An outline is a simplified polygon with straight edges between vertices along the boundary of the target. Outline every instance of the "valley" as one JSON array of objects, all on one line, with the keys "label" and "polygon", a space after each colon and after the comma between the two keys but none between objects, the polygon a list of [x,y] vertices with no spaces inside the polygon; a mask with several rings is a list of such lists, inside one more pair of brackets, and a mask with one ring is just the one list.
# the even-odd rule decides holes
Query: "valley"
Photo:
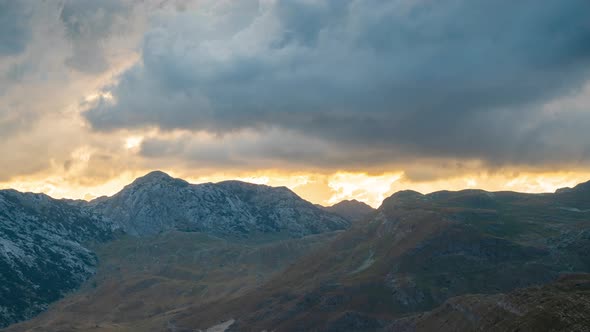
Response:
[{"label": "valley", "polygon": [[200,233],[173,232],[142,238],[125,236],[110,243],[95,248],[100,264],[96,275],[85,283],[79,291],[54,304],[48,312],[42,314],[32,322],[14,326],[7,331],[59,331],[80,330],[103,331],[151,331],[174,330],[174,317],[188,307],[199,305],[208,305],[222,299],[235,298],[264,284],[275,274],[301,256],[317,248],[334,237],[334,233],[315,235],[299,239],[257,239],[256,243],[242,239],[225,240]]}]

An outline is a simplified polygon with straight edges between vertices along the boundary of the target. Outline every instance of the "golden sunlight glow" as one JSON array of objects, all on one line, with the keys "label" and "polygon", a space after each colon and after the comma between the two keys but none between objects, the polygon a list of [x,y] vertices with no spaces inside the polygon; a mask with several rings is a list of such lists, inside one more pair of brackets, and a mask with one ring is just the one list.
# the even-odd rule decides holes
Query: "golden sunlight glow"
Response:
[{"label": "golden sunlight glow", "polygon": [[386,198],[391,191],[392,185],[402,177],[403,173],[388,174],[373,176],[362,173],[338,173],[331,176],[328,182],[329,187],[334,191],[334,195],[328,200],[328,204],[334,204],[345,199],[354,199],[365,202],[370,205],[377,206]]},{"label": "golden sunlight glow", "polygon": [[[132,182],[139,174],[129,172],[105,182],[92,185],[78,184],[71,180],[60,176],[53,176],[42,179],[17,179],[11,182],[0,184],[0,188],[5,189],[11,188],[23,192],[27,192],[44,193],[54,198],[65,198],[90,200],[105,195],[110,196],[118,192],[126,185]],[[64,185],[69,182],[69,185]]]},{"label": "golden sunlight glow", "polygon": [[[346,199],[356,199],[377,208],[385,198],[400,190],[410,189],[425,193],[441,190],[458,190],[470,188],[476,188],[494,191],[507,190],[532,193],[541,192],[553,192],[560,187],[571,187],[590,179],[590,173],[527,173],[509,177],[499,174],[466,175],[448,179],[441,179],[424,182],[414,182],[406,179],[402,171],[374,175],[365,173],[339,172],[330,174],[310,173],[286,173],[274,170],[253,172],[249,174],[241,172],[232,173],[226,172],[204,176],[190,177],[184,172],[164,169],[169,175],[183,178],[192,183],[217,182],[227,180],[236,180],[273,186],[286,186],[302,197],[314,203],[325,205],[331,205]],[[136,178],[145,174],[150,170],[126,171],[107,180],[82,181],[74,176],[43,175],[38,177],[24,177],[0,184],[0,188],[13,188],[20,191],[35,192],[42,192],[56,198],[91,199],[105,195],[113,195]],[[88,149],[79,149],[72,154],[72,159],[77,158],[70,167],[76,172],[80,171],[88,160]]]},{"label": "golden sunlight glow", "polygon": [[144,138],[143,136],[131,136],[127,138],[126,137],[124,147],[129,150],[135,149],[139,147],[141,144]]}]

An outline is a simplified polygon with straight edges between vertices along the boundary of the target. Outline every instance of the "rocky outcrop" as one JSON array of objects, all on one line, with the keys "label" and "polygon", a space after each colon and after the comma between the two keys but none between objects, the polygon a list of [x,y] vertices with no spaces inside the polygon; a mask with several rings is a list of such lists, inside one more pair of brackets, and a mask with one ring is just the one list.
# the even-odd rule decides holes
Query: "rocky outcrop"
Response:
[{"label": "rocky outcrop", "polygon": [[195,231],[223,236],[246,237],[255,234],[277,233],[290,237],[298,237],[330,231],[347,229],[350,222],[339,216],[322,210],[301,198],[285,187],[272,187],[235,181],[228,181],[219,183],[191,184],[183,180],[173,178],[164,173],[156,171],[138,179],[114,196],[107,198],[100,198],[90,203],[91,210],[109,218],[121,226],[126,233],[138,236],[155,234],[170,230]]},{"label": "rocky outcrop", "polygon": [[96,257],[83,243],[103,241],[111,238],[116,226],[84,209],[76,207],[66,201],[59,201],[42,194],[25,194],[10,190],[0,191],[0,327],[31,317],[47,308],[48,304],[58,299],[68,292],[73,290],[94,273],[97,262]]}]

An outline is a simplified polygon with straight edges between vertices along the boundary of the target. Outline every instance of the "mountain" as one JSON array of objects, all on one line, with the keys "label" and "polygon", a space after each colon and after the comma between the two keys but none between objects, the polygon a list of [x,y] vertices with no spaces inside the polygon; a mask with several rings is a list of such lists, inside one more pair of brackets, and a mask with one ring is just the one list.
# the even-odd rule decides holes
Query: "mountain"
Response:
[{"label": "mountain", "polygon": [[578,274],[590,272],[590,185],[584,184],[552,194],[528,194],[477,190],[441,191],[425,195],[409,190],[395,193],[362,222],[354,222],[346,230],[303,236],[311,233],[346,227],[349,223],[302,200],[286,189],[253,185],[232,181],[215,184],[192,185],[157,172],[137,180],[114,197],[98,199],[90,203],[60,202],[65,208],[76,207],[82,209],[80,213],[109,220],[128,232],[111,241],[98,243],[92,247],[99,261],[96,274],[77,291],[51,306],[49,310],[30,321],[11,326],[5,331],[189,331],[214,329],[232,331],[419,331],[442,325],[442,331],[475,330],[513,331],[516,324],[523,331],[548,331],[588,326],[586,277]]},{"label": "mountain", "polygon": [[[399,192],[386,199],[369,222],[355,225],[318,251],[302,258],[261,287],[239,298],[220,302],[213,306],[196,306],[177,316],[176,325],[188,328],[204,328],[220,321],[235,320],[230,331],[256,331],[272,329],[283,331],[381,331],[402,317],[435,309],[453,297],[469,294],[492,294],[512,292],[516,289],[549,283],[565,273],[590,272],[590,259],[586,256],[590,246],[590,220],[588,191],[582,187],[570,193],[546,194],[527,194],[473,190],[454,192],[443,191],[425,195],[411,191]],[[583,315],[574,319],[579,323],[588,317]]]},{"label": "mountain", "polygon": [[519,331],[526,332],[549,331],[590,331],[590,275],[586,274],[577,275],[563,275],[551,284],[516,290],[506,294],[483,295],[479,294],[462,296],[450,299],[432,311],[397,320],[389,325],[383,330],[394,332],[435,331],[445,332],[449,331]]},{"label": "mountain", "polygon": [[191,184],[183,180],[173,178],[162,172],[156,171],[136,180],[114,196],[107,198],[100,198],[90,203],[91,210],[98,214],[103,215],[118,223],[126,233],[137,236],[152,235],[171,230],[202,232],[222,236],[244,237],[259,234],[275,234],[290,237],[298,237],[330,231],[347,229],[350,222],[339,216],[322,210],[301,198],[285,187],[272,187],[235,181],[228,181],[219,183]]},{"label": "mountain", "polygon": [[76,289],[96,271],[97,259],[93,252],[84,243],[107,241],[112,238],[115,226],[102,218],[65,201],[59,201],[42,194],[25,194],[12,190],[2,190],[0,194],[0,327],[25,319],[30,318],[47,308],[48,304],[60,298],[65,294]]},{"label": "mountain", "polygon": [[352,222],[356,222],[363,221],[376,211],[375,209],[368,205],[362,202],[355,200],[344,200],[334,205],[327,207],[323,207],[323,209],[330,212],[340,216]]},{"label": "mountain", "polygon": [[[156,171],[138,179],[112,197],[103,197],[88,203],[81,201],[56,200],[41,194],[25,194],[12,190],[0,191],[0,299],[0,327],[34,316],[67,293],[79,288],[82,283],[95,274],[98,263],[96,251],[104,247],[92,245],[110,241],[124,234],[144,238],[171,231],[194,232],[229,238],[251,238],[261,242],[286,238],[294,238],[348,228],[350,222],[340,216],[321,210],[284,187],[276,188],[233,181],[211,184],[193,185],[183,180],[173,178],[164,173]],[[288,259],[284,258],[277,266],[282,266]],[[301,250],[294,250],[293,255]]]}]

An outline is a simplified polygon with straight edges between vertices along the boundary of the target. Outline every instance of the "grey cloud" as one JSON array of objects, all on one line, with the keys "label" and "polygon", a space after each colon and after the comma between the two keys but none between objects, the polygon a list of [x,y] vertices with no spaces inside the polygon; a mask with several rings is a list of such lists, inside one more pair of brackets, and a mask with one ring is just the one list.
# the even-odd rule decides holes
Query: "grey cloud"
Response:
[{"label": "grey cloud", "polygon": [[124,21],[130,12],[131,8],[125,1],[113,0],[67,0],[61,9],[60,18],[65,28],[66,35],[72,43],[73,54],[64,62],[70,67],[83,72],[96,73],[101,72],[107,69],[109,65],[103,49],[103,42],[109,37],[114,34],[120,34],[123,32],[117,30],[123,29],[124,25]]},{"label": "grey cloud", "polygon": [[338,25],[345,24],[349,14],[350,1],[338,1],[331,0],[327,1],[310,2],[294,1],[278,1],[276,15],[281,22],[283,31],[281,38],[277,40],[276,47],[283,47],[291,43],[296,43],[311,47],[315,47],[323,30]]},{"label": "grey cloud", "polygon": [[[109,89],[116,102],[102,102],[84,114],[96,130],[154,126],[167,130],[178,128],[224,134],[250,128],[263,132],[274,126],[299,133],[340,151],[368,149],[380,152],[382,157],[370,156],[384,162],[417,155],[447,158],[478,158],[493,164],[571,161],[588,162],[587,131],[578,123],[588,123],[590,117],[564,112],[557,119],[541,112],[543,104],[574,92],[587,82],[590,72],[590,2],[585,0],[511,1],[472,0],[424,1],[347,0],[301,1],[279,1],[273,6],[265,2],[258,10],[249,11],[233,24],[233,12],[211,17],[188,12],[169,17],[145,35],[142,51],[142,62],[121,76],[119,83]],[[336,159],[344,164],[355,161],[351,159]],[[245,1],[250,8],[259,2]]]},{"label": "grey cloud", "polygon": [[302,168],[323,169],[337,169],[342,165],[347,165],[347,169],[356,169],[365,171],[373,169],[376,164],[380,166],[393,160],[387,152],[377,148],[350,151],[342,148],[335,144],[319,141],[312,137],[306,137],[300,134],[279,129],[270,129],[262,133],[257,133],[250,131],[234,133],[207,139],[187,134],[174,138],[150,138],[143,141],[141,146],[140,153],[145,158],[165,160],[176,164],[184,162],[192,166],[208,167],[220,169],[227,168],[254,169],[267,168],[276,168],[297,170]]},{"label": "grey cloud", "polygon": [[17,55],[25,51],[27,45],[31,39],[32,32],[29,22],[30,22],[31,14],[28,1],[0,0],[0,56],[8,56]]}]

